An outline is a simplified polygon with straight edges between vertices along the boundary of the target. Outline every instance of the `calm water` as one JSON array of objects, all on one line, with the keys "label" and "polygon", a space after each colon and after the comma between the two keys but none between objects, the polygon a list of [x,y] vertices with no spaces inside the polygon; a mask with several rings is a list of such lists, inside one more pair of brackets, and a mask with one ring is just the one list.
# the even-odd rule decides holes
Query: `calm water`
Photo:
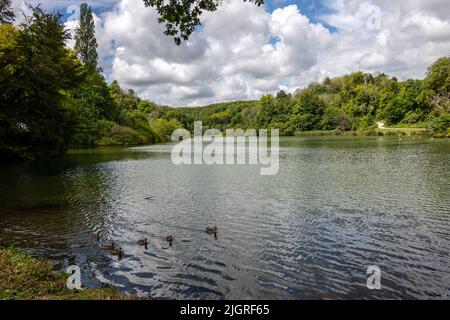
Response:
[{"label": "calm water", "polygon": [[[450,140],[374,138],[283,138],[281,142],[281,159],[279,175],[260,176],[258,166],[174,166],[170,158],[171,145],[158,145],[136,148],[85,150],[73,151],[63,159],[29,162],[0,168],[0,237],[4,242],[27,250],[35,256],[53,259],[61,269],[74,263],[82,267],[84,284],[97,287],[101,281],[117,285],[124,291],[144,297],[186,299],[304,299],[319,298],[362,299],[385,298],[450,298]],[[382,272],[382,290],[367,290],[366,271],[369,265],[378,265]],[[121,261],[99,248],[101,243],[110,239],[117,241],[126,252]],[[217,240],[203,232],[206,227],[216,225],[219,229]],[[136,245],[136,241],[145,237],[151,242],[147,249]],[[90,238],[94,230],[103,232],[100,244]],[[170,248],[164,238],[169,232],[174,235],[174,244]]]}]

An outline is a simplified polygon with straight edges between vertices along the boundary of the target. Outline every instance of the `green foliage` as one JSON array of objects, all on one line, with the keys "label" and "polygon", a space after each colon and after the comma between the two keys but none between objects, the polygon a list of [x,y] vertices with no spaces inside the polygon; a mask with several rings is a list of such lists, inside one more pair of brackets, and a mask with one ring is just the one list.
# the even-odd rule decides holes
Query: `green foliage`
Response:
[{"label": "green foliage", "polygon": [[1,26],[2,37],[8,39],[7,43],[2,45],[0,56],[0,93],[0,110],[2,131],[0,135],[0,153],[9,158],[14,157],[25,158],[50,157],[62,154],[69,144],[74,125],[70,110],[66,109],[63,103],[68,91],[76,88],[81,79],[81,65],[75,56],[65,47],[65,43],[69,36],[62,23],[59,14],[45,12],[39,7],[31,7],[32,15],[25,20],[18,29],[13,30],[9,27]]},{"label": "green foliage", "polygon": [[[275,95],[264,95],[257,101],[241,101],[215,104],[196,108],[169,108],[140,98],[133,90],[121,88],[118,82],[114,80],[109,87],[97,66],[96,41],[91,9],[83,4],[82,17],[77,34],[77,54],[66,48],[65,44],[69,37],[59,14],[45,12],[39,7],[30,7],[32,14],[16,27],[9,23],[0,24],[0,159],[29,159],[62,155],[69,147],[89,147],[99,145],[133,145],[170,140],[173,130],[184,127],[192,132],[194,121],[202,121],[204,129],[215,128],[223,131],[229,128],[257,128],[279,129],[282,135],[306,134],[313,130],[324,130],[328,133],[354,134],[351,130],[358,130],[364,134],[409,134],[423,130],[392,129],[388,130],[375,129],[377,120],[388,125],[417,127],[425,123],[433,132],[435,136],[448,136],[450,128],[450,58],[441,58],[430,67],[425,80],[413,80],[399,81],[384,74],[374,75],[358,72],[312,84],[292,95],[282,90]],[[173,36],[189,36],[189,21],[193,16],[183,17],[184,28],[176,17],[170,20]],[[177,14],[188,8],[208,4],[203,2],[175,1],[175,4],[187,4]],[[0,13],[5,21],[10,2],[0,0]],[[163,12],[167,20],[173,13],[166,6]],[[148,1],[149,5],[165,7],[163,3]]]},{"label": "green foliage", "polygon": [[298,103],[295,110],[295,113],[300,114],[308,114],[321,116],[324,113],[325,105],[321,99],[320,99],[318,94],[311,89],[306,89],[297,95],[296,99]]},{"label": "green foliage", "polygon": [[258,110],[256,121],[259,127],[263,127],[264,128],[270,126],[271,123],[280,123],[285,122],[289,120],[289,116],[292,111],[294,103],[290,95],[288,95],[283,91],[279,91],[276,97],[270,95],[266,95],[262,97],[259,101],[259,112]]},{"label": "green foliage", "polygon": [[92,12],[91,8],[86,3],[82,3],[80,7],[80,19],[78,28],[76,29],[75,38],[75,51],[87,69],[91,71],[97,69],[98,59],[97,49],[98,45],[95,36],[95,26]]},{"label": "green foliage", "polygon": [[346,131],[352,129],[352,123],[349,116],[345,111],[335,107],[328,107],[325,111],[323,116],[321,122],[322,129],[326,130],[330,130],[337,129],[342,131]]},{"label": "green foliage", "polygon": [[[30,7],[32,14],[17,28],[10,24],[0,24],[0,111],[0,154],[2,159],[28,159],[57,156],[62,154],[70,147],[88,147],[98,145],[131,145],[154,142],[157,138],[150,126],[147,113],[155,110],[158,107],[150,102],[139,99],[132,90],[122,90],[116,81],[110,88],[96,66],[95,39],[93,27],[92,14],[87,6],[83,6],[84,21],[78,31],[78,44],[84,51],[78,51],[83,60],[84,65],[74,52],[64,47],[69,35],[60,19],[60,15],[56,13],[47,13],[39,7]],[[88,38],[88,49],[84,42]],[[86,31],[89,36],[85,40]]]},{"label": "green foliage", "polygon": [[[129,127],[139,134],[141,142],[139,143],[148,143],[156,141],[157,136],[151,128],[149,122],[149,118],[148,114],[154,112],[157,108],[156,104],[146,100],[142,100],[137,96],[133,90],[126,90],[122,89],[117,81],[114,81],[111,85],[109,89],[110,94],[114,102],[114,105],[117,111],[116,121],[122,126]],[[138,142],[133,144],[139,144]]]},{"label": "green foliage", "polygon": [[114,120],[117,116],[117,106],[110,94],[109,88],[101,74],[96,70],[88,71],[84,80],[77,89],[73,90],[66,102],[73,113],[76,123],[72,143],[72,147],[83,146],[93,146],[98,138],[99,140],[98,122],[103,119],[107,119]]},{"label": "green foliage", "polygon": [[438,94],[449,93],[450,91],[450,57],[444,57],[437,60],[434,64],[430,66],[428,70],[427,77],[425,80],[425,87],[428,89],[433,91]]},{"label": "green foliage", "polygon": [[442,113],[437,117],[433,118],[432,122],[431,120],[431,125],[434,135],[438,137],[443,137],[445,136],[450,137],[450,113]]},{"label": "green foliage", "polygon": [[[444,85],[427,87],[426,83],[447,83],[442,79],[447,79],[448,74],[443,71],[447,59],[438,59],[438,67],[431,67],[426,80],[408,80],[401,82],[384,74],[375,75],[359,72],[331,79],[327,78],[321,83],[314,83],[304,89],[298,91],[292,96],[281,90],[275,95],[264,95],[257,101],[224,103],[196,108],[158,108],[152,112],[151,118],[177,119],[186,129],[193,131],[193,122],[197,120],[202,121],[204,128],[214,128],[222,130],[229,128],[279,128],[282,135],[292,135],[301,132],[323,130],[330,132],[343,132],[351,130],[363,131],[367,134],[384,134],[373,130],[377,127],[376,122],[384,122],[388,125],[417,127],[425,121],[429,123],[441,115],[450,112],[450,94]],[[440,117],[433,129],[442,132],[448,132],[445,123]],[[434,87],[439,93],[429,88]]]},{"label": "green foliage", "polygon": [[271,122],[273,117],[278,114],[278,110],[276,108],[275,98],[271,95],[264,95],[259,101],[259,111],[257,117],[257,121],[259,125],[264,127],[268,126]]},{"label": "green foliage", "polygon": [[433,65],[429,67],[427,76],[424,82],[425,91],[421,96],[424,100],[428,102],[431,107],[431,111],[428,117],[431,123],[431,127],[435,136],[441,137],[445,136],[449,136],[450,124],[450,58],[439,58]]},{"label": "green foliage", "polygon": [[[143,144],[147,142],[147,138],[135,130],[131,128],[118,125],[119,124],[115,124],[103,135],[102,135],[100,139],[96,141],[96,145],[103,146],[127,146],[138,145]],[[103,122],[102,125],[106,125]]]},{"label": "green foliage", "polygon": [[362,131],[372,129],[376,126],[374,122],[374,117],[370,115],[366,115],[362,117],[354,120],[354,124],[356,125],[355,129],[358,130]]},{"label": "green foliage", "polygon": [[178,120],[174,119],[169,120],[163,119],[154,119],[150,124],[151,128],[155,133],[157,137],[157,141],[162,142],[166,141],[170,141],[173,131],[177,129],[183,128],[183,126]]},{"label": "green foliage", "polygon": [[137,107],[138,111],[146,113],[151,113],[157,110],[158,106],[154,103],[147,100],[142,100],[138,103]]},{"label": "green foliage", "polygon": [[141,100],[135,93],[132,89],[127,89],[129,90],[122,89],[117,81],[113,81],[110,87],[110,91],[111,95],[116,102],[119,110],[127,110],[125,109],[133,110],[138,109],[139,104]]}]

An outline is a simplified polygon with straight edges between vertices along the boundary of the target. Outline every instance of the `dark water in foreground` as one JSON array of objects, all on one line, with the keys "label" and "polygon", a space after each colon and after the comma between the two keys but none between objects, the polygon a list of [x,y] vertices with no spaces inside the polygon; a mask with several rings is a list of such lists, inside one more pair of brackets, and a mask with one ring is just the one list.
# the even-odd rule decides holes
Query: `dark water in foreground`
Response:
[{"label": "dark water in foreground", "polygon": [[[258,166],[174,166],[170,159],[170,145],[159,145],[130,149],[75,150],[62,159],[30,162],[0,168],[0,238],[5,242],[27,250],[36,256],[53,259],[62,269],[71,264],[82,266],[84,283],[96,286],[99,280],[117,285],[124,291],[145,297],[187,299],[213,299],[406,298],[450,298],[450,140],[441,140],[375,137],[339,138],[282,138],[280,172],[275,176],[260,176]],[[91,239],[92,230],[101,230],[103,238],[116,240],[126,251],[121,261],[99,248],[99,243]],[[366,286],[366,268],[377,264],[382,270],[382,290],[368,290]],[[217,240],[201,231],[214,224],[220,229]],[[145,237],[151,242],[147,250],[136,245],[136,241]],[[170,248],[164,238],[169,232],[174,235],[174,245]]]}]

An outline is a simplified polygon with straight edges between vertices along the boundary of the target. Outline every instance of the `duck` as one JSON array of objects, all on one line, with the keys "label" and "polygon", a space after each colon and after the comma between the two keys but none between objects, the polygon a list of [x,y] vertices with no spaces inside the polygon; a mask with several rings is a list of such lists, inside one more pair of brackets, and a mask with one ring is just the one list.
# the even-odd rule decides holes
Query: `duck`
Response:
[{"label": "duck", "polygon": [[110,242],[112,243],[104,244],[102,247],[103,250],[112,250],[116,248],[116,244],[114,242]]},{"label": "duck", "polygon": [[215,227],[207,227],[205,231],[208,235],[216,235],[217,233],[217,226],[213,226]]},{"label": "duck", "polygon": [[170,234],[165,237],[166,241],[168,241],[170,246],[172,246],[173,238],[174,237]]},{"label": "duck", "polygon": [[91,237],[93,240],[100,241],[100,233],[98,232],[94,233],[91,235]]},{"label": "duck", "polygon": [[142,239],[138,241],[138,245],[145,246],[147,246],[149,243],[147,238],[143,239]]},{"label": "duck", "polygon": [[120,257],[119,258],[122,256],[123,252],[122,248],[120,247],[116,248],[114,248],[110,250],[109,250],[112,255],[116,255]]}]

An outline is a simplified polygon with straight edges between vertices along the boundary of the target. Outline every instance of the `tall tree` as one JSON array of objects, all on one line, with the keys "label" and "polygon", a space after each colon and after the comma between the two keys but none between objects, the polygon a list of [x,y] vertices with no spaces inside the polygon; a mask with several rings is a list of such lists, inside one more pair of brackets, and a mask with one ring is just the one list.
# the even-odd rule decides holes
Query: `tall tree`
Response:
[{"label": "tall tree", "polygon": [[83,3],[80,8],[80,14],[79,25],[76,31],[75,38],[75,50],[77,54],[83,63],[91,70],[97,69],[98,61],[98,55],[97,50],[98,44],[95,35],[95,26],[92,11],[87,3]]},{"label": "tall tree", "polygon": [[12,9],[12,0],[0,0],[0,24],[9,23],[13,22],[15,17],[15,15]]},{"label": "tall tree", "polygon": [[77,87],[81,80],[81,64],[73,53],[64,46],[69,37],[59,14],[45,12],[39,6],[32,8],[32,15],[26,18],[17,31],[4,29],[7,25],[0,26],[0,30],[7,31],[1,39],[0,54],[0,114],[1,129],[0,134],[0,158],[33,158],[50,157],[62,154],[66,149],[71,135],[73,124],[70,111],[65,108],[62,103],[68,91]]}]

